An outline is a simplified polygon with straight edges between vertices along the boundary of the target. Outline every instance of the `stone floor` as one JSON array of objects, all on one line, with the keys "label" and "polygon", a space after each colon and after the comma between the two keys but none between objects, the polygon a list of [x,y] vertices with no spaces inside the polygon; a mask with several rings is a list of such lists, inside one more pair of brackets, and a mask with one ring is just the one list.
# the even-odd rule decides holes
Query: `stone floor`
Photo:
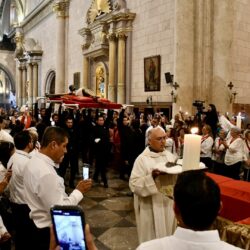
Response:
[{"label": "stone floor", "polygon": [[[86,222],[90,225],[91,232],[95,240],[95,244],[99,250],[133,250],[138,246],[138,242],[135,219],[133,205],[133,197],[132,197],[128,186],[128,182],[119,179],[119,173],[113,169],[108,169],[108,182],[109,188],[104,188],[102,184],[94,184],[90,191],[86,193],[85,197],[80,204],[84,210]],[[80,172],[79,176],[81,176]]]}]

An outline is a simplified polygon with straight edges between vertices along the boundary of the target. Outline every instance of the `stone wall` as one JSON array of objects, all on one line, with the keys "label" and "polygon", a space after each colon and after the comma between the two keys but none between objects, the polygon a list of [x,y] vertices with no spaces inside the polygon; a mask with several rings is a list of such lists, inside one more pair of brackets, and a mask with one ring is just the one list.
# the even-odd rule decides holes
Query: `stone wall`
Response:
[{"label": "stone wall", "polygon": [[[131,0],[127,0],[127,6],[130,11],[136,13],[136,17],[133,23],[132,50],[132,75],[131,98],[131,102],[141,102],[145,103],[147,96],[152,95],[153,97],[153,103],[162,102],[171,102],[171,97],[170,95],[171,89],[166,83],[164,73],[169,72],[173,73],[174,51],[174,1],[168,0],[153,0],[155,1],[147,0],[139,1]],[[161,92],[144,92],[144,58],[155,55],[161,55]]]},{"label": "stone wall", "polygon": [[249,16],[250,10],[250,2],[245,0],[239,0],[235,2],[234,12],[233,39],[233,52],[232,56],[233,70],[233,76],[232,81],[235,87],[234,88],[238,94],[237,94],[235,103],[250,104],[249,98],[250,94],[250,20]]},{"label": "stone wall", "polygon": [[40,23],[34,26],[25,33],[25,38],[33,38],[41,47],[43,51],[42,59],[40,64],[39,67],[39,81],[38,94],[43,96],[45,92],[45,88],[46,78],[50,70],[55,70],[56,60],[56,36],[55,38],[56,30],[56,16],[51,10],[51,13],[44,18]]},{"label": "stone wall", "polygon": [[66,79],[68,79],[68,84],[73,84],[73,74],[76,72],[80,72],[81,77],[80,82],[80,86],[82,86],[83,78],[83,58],[81,45],[82,43],[82,38],[79,34],[78,32],[82,27],[86,26],[86,13],[92,1],[88,0],[83,1],[81,0],[75,0],[70,2],[69,11],[68,34],[68,43],[66,43],[66,47],[68,47],[67,51],[67,60],[68,64],[66,65],[67,69],[68,75],[68,78],[66,74]]}]

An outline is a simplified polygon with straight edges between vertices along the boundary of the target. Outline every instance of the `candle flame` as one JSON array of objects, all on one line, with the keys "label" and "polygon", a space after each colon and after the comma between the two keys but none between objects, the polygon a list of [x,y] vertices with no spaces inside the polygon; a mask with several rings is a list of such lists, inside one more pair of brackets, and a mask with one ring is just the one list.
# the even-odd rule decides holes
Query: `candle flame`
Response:
[{"label": "candle flame", "polygon": [[185,112],[185,115],[188,115],[188,112]]},{"label": "candle flame", "polygon": [[198,129],[197,127],[193,127],[191,130],[192,135],[193,134],[197,134],[199,130]]}]

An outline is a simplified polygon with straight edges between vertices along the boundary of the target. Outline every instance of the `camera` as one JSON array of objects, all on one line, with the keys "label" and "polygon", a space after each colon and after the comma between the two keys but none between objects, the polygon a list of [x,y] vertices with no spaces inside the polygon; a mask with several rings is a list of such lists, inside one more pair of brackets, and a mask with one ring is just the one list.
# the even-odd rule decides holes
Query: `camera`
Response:
[{"label": "camera", "polygon": [[206,102],[205,101],[195,100],[192,105],[197,108],[198,112],[202,112],[203,108],[204,109],[206,108],[202,105]]}]

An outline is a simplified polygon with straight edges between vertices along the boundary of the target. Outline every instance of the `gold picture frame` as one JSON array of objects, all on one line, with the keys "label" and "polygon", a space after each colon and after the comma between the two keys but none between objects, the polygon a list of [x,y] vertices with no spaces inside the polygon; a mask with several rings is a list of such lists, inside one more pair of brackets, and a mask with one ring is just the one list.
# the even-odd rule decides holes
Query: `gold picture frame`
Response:
[{"label": "gold picture frame", "polygon": [[145,58],[144,59],[144,88],[145,92],[154,91],[160,91],[160,87],[161,83],[160,84],[161,76],[161,59],[160,55],[155,55],[157,56],[153,56]]}]

